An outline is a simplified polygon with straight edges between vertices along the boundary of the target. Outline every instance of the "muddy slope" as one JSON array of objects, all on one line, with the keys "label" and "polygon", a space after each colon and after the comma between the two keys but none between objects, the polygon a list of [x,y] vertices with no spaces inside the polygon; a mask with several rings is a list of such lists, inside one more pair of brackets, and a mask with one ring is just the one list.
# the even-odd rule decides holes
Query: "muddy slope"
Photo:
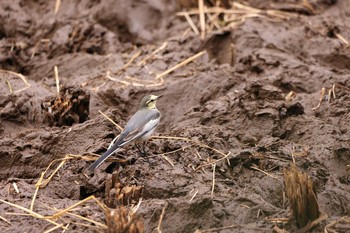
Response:
[{"label": "muddy slope", "polygon": [[[51,208],[63,209],[93,194],[108,205],[109,199],[106,183],[114,173],[123,185],[143,186],[142,202],[138,212],[144,221],[145,232],[155,232],[164,205],[163,232],[191,232],[236,224],[235,232],[271,232],[275,224],[269,219],[290,217],[288,202],[284,197],[283,171],[291,165],[292,153],[299,168],[311,176],[314,181],[321,211],[329,216],[312,231],[323,232],[325,225],[350,213],[350,65],[350,51],[336,35],[341,35],[348,41],[350,29],[345,25],[350,19],[350,6],[344,1],[314,1],[317,14],[308,16],[305,12],[294,12],[291,20],[273,20],[266,18],[249,18],[234,30],[207,38],[203,43],[190,29],[186,21],[174,13],[181,9],[176,1],[95,1],[63,2],[58,12],[54,13],[54,1],[13,0],[0,2],[0,69],[21,73],[27,77],[30,87],[21,91],[26,85],[20,77],[10,73],[0,73],[0,167],[1,199],[29,207],[40,174],[52,161],[68,154],[82,155],[103,153],[119,130],[97,111],[102,111],[122,126],[137,109],[140,101],[145,94],[165,94],[157,105],[162,114],[162,121],[157,131],[158,135],[190,138],[219,150],[219,152],[181,140],[165,139],[152,139],[148,144],[149,159],[139,158],[137,149],[131,146],[120,152],[116,157],[130,159],[128,163],[106,162],[94,173],[87,172],[90,161],[75,158],[67,162],[45,188],[40,189],[34,210],[43,215],[54,214]],[[40,232],[50,229],[52,225],[29,216],[9,215],[5,213],[19,211],[0,203],[0,214],[11,222],[0,221],[1,232]],[[208,52],[193,62],[165,76],[162,83],[155,76],[203,50]],[[95,204],[88,204],[75,212],[101,222],[105,221],[104,213]],[[281,1],[251,1],[243,3],[264,9],[283,9]],[[318,109],[313,109],[319,104],[320,92],[324,86],[327,94],[335,83],[335,98],[323,101]],[[69,232],[96,232],[96,228],[70,224]],[[61,98],[57,98],[54,66],[57,66],[61,88]],[[277,223],[279,227],[294,232],[294,222]],[[212,195],[213,167],[206,163],[219,159],[215,167],[215,187]],[[336,230],[345,233],[350,227],[345,224]],[[148,56],[164,43],[165,47],[153,56]],[[297,94],[288,101],[284,98],[292,91]],[[167,155],[168,162],[160,154],[178,150]],[[14,181],[20,190],[19,194],[13,189]],[[225,160],[220,152],[230,155]],[[233,232],[232,228],[219,232]],[[10,93],[8,80],[14,93]],[[133,62],[125,66],[134,57]],[[268,175],[256,169],[266,171]]]}]

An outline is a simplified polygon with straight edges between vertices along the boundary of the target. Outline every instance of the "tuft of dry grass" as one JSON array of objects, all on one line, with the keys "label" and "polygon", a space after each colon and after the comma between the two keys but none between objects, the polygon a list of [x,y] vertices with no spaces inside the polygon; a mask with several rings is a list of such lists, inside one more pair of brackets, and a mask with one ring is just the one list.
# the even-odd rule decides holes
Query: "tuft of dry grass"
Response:
[{"label": "tuft of dry grass", "polygon": [[130,211],[125,207],[121,206],[116,209],[107,209],[106,212],[107,232],[110,233],[120,232],[131,233],[143,233],[144,231],[144,226],[143,221],[139,219],[136,214]]},{"label": "tuft of dry grass", "polygon": [[[185,17],[191,28],[193,32],[199,35],[202,40],[204,40],[207,34],[221,32],[235,28],[245,22],[246,19],[251,18],[265,18],[271,20],[284,20],[289,19],[297,16],[297,14],[288,12],[281,10],[277,10],[273,9],[263,10],[255,8],[239,3],[235,1],[232,3],[230,8],[221,8],[218,0],[215,5],[216,6],[210,7],[205,6],[203,0],[198,0],[198,9],[193,9],[186,11],[178,12],[177,15]],[[195,23],[191,16],[199,17],[199,27]],[[309,9],[309,4],[301,7]],[[198,29],[200,27],[200,33]]]},{"label": "tuft of dry grass", "polygon": [[290,169],[286,169],[284,172],[284,178],[286,193],[288,198],[290,202],[290,209],[292,210],[294,219],[298,228],[299,228],[299,233],[305,232],[309,230],[320,222],[326,219],[328,215],[321,215],[318,204],[317,199],[316,193],[311,178],[306,174],[298,170],[296,165],[292,162]]}]

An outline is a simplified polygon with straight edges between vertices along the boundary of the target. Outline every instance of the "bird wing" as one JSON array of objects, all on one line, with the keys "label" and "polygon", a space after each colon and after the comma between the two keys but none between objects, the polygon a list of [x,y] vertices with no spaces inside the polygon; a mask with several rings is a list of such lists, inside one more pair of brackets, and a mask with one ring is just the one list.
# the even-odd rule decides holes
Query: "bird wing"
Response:
[{"label": "bird wing", "polygon": [[140,110],[135,113],[128,122],[125,128],[113,146],[111,147],[94,162],[89,168],[89,170],[94,170],[99,166],[110,156],[114,153],[119,150],[120,147],[132,142],[143,136],[145,134],[158,125],[160,117],[160,112],[156,109],[149,110],[148,108],[144,110]]},{"label": "bird wing", "polygon": [[[120,146],[122,146],[137,140],[143,136],[156,127],[159,123],[160,117],[160,113],[158,110],[154,109],[155,110],[149,110],[148,109],[147,114],[143,114],[142,120],[134,121],[130,121],[132,120],[128,121],[131,122],[129,126],[128,123],[125,129],[129,131],[128,132],[127,136],[121,141]],[[132,129],[134,130],[129,130]]]}]

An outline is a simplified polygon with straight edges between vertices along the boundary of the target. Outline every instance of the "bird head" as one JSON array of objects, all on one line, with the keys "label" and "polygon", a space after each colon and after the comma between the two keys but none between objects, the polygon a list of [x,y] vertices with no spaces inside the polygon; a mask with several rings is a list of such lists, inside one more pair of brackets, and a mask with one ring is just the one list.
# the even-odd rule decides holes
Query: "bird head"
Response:
[{"label": "bird head", "polygon": [[154,95],[148,95],[144,97],[141,102],[140,107],[141,108],[155,109],[156,107],[156,103],[157,99],[158,99],[163,95],[158,96]]}]

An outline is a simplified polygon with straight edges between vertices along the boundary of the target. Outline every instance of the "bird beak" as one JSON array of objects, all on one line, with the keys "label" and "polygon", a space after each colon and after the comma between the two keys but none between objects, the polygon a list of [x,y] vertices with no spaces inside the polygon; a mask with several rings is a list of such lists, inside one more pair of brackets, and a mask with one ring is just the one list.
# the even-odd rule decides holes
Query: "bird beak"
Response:
[{"label": "bird beak", "polygon": [[158,98],[157,99],[161,98],[161,97],[165,95],[160,95],[156,97]]}]

